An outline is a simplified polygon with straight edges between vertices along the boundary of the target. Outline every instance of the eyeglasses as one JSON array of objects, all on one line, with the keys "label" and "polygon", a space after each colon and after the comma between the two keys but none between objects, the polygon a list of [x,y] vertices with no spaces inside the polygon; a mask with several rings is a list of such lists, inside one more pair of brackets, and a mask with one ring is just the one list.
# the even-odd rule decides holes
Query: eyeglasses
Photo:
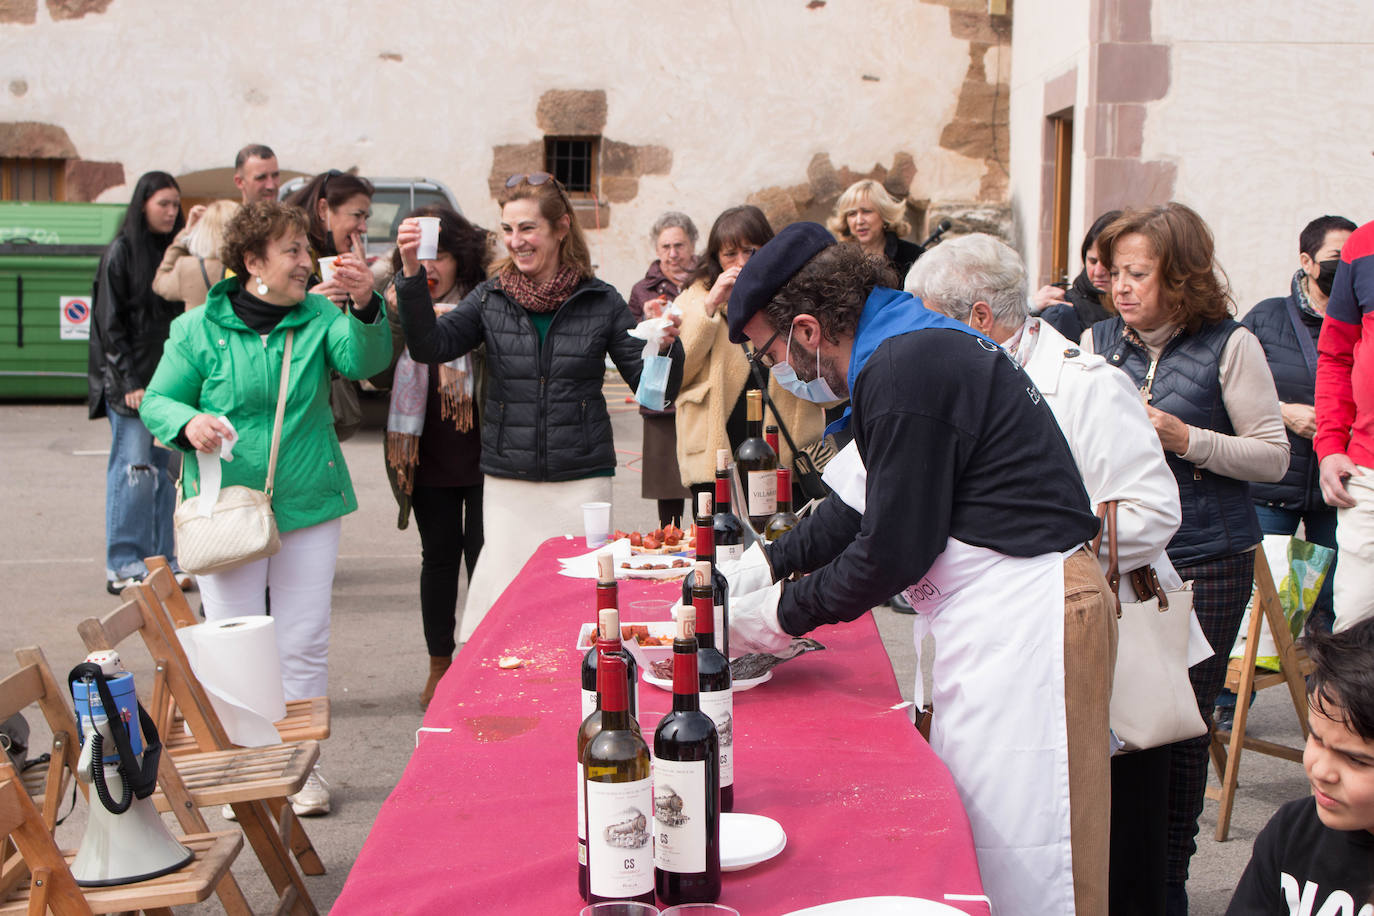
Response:
[{"label": "eyeglasses", "polygon": [[776,330],[762,347],[754,349],[749,355],[749,360],[764,369],[770,369],[778,362],[768,352],[782,332]]}]

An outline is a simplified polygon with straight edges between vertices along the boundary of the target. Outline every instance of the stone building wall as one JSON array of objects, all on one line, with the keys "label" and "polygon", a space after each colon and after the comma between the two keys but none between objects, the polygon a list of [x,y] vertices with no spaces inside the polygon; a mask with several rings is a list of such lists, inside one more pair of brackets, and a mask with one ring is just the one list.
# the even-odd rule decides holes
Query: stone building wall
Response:
[{"label": "stone building wall", "polygon": [[68,194],[113,202],[125,199],[138,175],[152,168],[198,177],[225,167],[244,142],[265,142],[277,150],[282,168],[311,174],[334,166],[373,175],[431,177],[450,185],[470,217],[492,229],[498,221],[492,195],[508,174],[542,167],[542,138],[548,133],[594,133],[602,138],[598,194],[579,209],[601,275],[627,292],[652,257],[647,228],[663,209],[683,209],[705,233],[720,210],[746,201],[760,204],[776,223],[826,216],[843,187],[859,177],[876,177],[895,193],[910,195],[918,236],[925,217],[968,214],[1008,234],[1010,16],[989,16],[986,0],[709,0],[693,4],[627,4],[602,0],[553,5],[526,0],[503,3],[396,4],[371,0],[293,5],[247,0],[232,5],[175,3],[170,0],[0,0],[0,157],[21,156],[36,143],[69,161]]}]

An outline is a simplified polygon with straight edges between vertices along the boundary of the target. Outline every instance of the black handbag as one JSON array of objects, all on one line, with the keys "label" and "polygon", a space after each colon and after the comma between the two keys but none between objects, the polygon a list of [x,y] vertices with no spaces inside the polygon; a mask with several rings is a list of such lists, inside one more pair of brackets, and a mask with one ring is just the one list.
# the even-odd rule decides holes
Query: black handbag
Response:
[{"label": "black handbag", "polygon": [[833,491],[824,483],[821,474],[822,464],[835,454],[834,448],[823,438],[810,448],[825,456],[819,468],[811,453],[798,448],[768,393],[768,381],[757,362],[751,358],[747,346],[741,344],[755,381],[759,387],[765,408],[771,413],[778,426],[780,433],[793,454],[793,479],[808,501],[824,499]]}]

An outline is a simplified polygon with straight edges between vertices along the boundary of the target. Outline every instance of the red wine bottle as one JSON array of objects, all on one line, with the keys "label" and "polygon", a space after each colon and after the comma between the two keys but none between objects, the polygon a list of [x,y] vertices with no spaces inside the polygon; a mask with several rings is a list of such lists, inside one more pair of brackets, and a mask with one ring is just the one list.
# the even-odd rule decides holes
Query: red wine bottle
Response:
[{"label": "red wine bottle", "polygon": [[777,483],[776,474],[778,463],[776,451],[763,439],[763,415],[761,393],[757,388],[747,392],[747,437],[736,450],[735,459],[741,478],[747,504],[742,508],[755,532],[762,533],[768,521],[777,511]]},{"label": "red wine bottle", "polygon": [[[586,815],[582,755],[587,745],[602,729],[602,720],[599,694],[594,694],[592,711],[584,718],[578,732],[577,743],[577,782],[579,893],[585,901],[588,897],[589,889],[588,884]],[[598,626],[602,633],[610,634],[618,632],[618,614],[613,607],[599,611]],[[603,640],[597,640],[591,651],[595,654],[603,649],[618,656],[623,652],[623,647],[617,638],[609,637]],[[637,731],[641,728],[633,716],[630,721],[632,728]]]},{"label": "red wine bottle", "polygon": [[694,569],[693,604],[697,629],[698,653],[698,682],[701,710],[711,717],[716,726],[719,747],[721,811],[733,811],[734,781],[734,764],[733,755],[734,733],[732,680],[728,660],[716,647],[714,628],[714,610],[711,593],[709,571],[704,563],[698,563]]},{"label": "red wine bottle", "polygon": [[629,713],[624,663],[616,649],[619,641],[599,641],[598,679],[601,727],[584,748],[581,760],[584,773],[588,876],[587,902],[632,900],[654,903],[654,879],[651,822],[654,802],[651,775],[651,760],[648,747]]},{"label": "red wine bottle", "polygon": [[[711,583],[712,599],[715,610],[714,623],[715,632],[722,634],[722,651],[728,657],[728,622],[729,588],[728,581],[715,564],[714,529],[710,494],[698,493],[695,520],[695,551],[696,561],[709,563],[711,567]],[[682,604],[690,606],[694,600],[692,592],[694,577],[689,574],[683,582]]]},{"label": "red wine bottle", "polygon": [[664,905],[717,901],[721,893],[719,740],[713,720],[700,710],[695,609],[685,606],[678,609],[678,629],[673,645],[673,710],[661,720],[654,734],[654,831],[655,890]]},{"label": "red wine bottle", "polygon": [[713,520],[714,548],[719,561],[738,560],[745,548],[743,523],[733,512],[731,506],[731,457],[728,449],[718,449],[715,478],[715,514]]},{"label": "red wine bottle", "polygon": [[799,523],[799,518],[792,510],[790,470],[786,467],[780,467],[777,472],[778,482],[777,511],[770,519],[764,530],[765,539],[770,542],[780,537]]},{"label": "red wine bottle", "polygon": [[[598,621],[601,609],[618,609],[618,588],[614,573],[614,559],[608,549],[597,555],[598,575],[596,594]],[[581,704],[583,718],[590,714],[595,707],[597,691],[597,650],[594,639],[593,646],[584,655],[581,671]],[[634,659],[622,646],[620,653],[626,667],[629,691],[629,700],[631,716],[638,718],[638,667]],[[619,633],[618,611],[613,627],[615,634]]]}]

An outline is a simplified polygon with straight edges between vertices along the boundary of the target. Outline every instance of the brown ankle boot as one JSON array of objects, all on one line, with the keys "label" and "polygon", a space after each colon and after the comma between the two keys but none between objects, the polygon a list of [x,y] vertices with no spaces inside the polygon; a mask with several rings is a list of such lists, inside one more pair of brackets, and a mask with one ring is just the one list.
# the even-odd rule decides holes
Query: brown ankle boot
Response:
[{"label": "brown ankle boot", "polygon": [[429,675],[420,697],[420,704],[422,709],[427,709],[440,680],[450,666],[452,659],[448,656],[430,656],[429,661]]}]

